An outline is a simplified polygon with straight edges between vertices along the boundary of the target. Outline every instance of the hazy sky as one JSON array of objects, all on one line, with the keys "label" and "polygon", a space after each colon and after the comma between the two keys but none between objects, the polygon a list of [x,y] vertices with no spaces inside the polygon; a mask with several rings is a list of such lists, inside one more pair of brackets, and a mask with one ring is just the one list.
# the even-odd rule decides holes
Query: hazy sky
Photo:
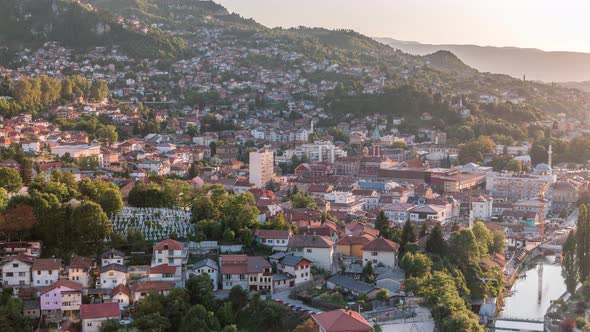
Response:
[{"label": "hazy sky", "polygon": [[390,37],[396,39],[438,44],[469,44],[503,46],[532,47],[552,51],[575,51],[590,52],[590,1],[586,0],[213,0],[222,4],[231,12],[235,12],[247,18],[252,18],[269,27],[291,27],[300,25],[330,28],[349,28],[373,37]]}]

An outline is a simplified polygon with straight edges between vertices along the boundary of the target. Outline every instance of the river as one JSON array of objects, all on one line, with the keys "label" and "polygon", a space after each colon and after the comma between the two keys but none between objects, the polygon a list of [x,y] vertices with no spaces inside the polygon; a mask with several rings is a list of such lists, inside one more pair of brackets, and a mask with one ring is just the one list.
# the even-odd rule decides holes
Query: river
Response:
[{"label": "river", "polygon": [[[505,305],[499,316],[509,318],[521,318],[542,320],[552,300],[559,298],[566,290],[565,284],[561,274],[561,266],[555,262],[555,256],[547,256],[540,260],[529,264],[529,268],[526,272],[526,278],[518,278],[511,289],[512,295],[505,298]],[[541,302],[538,301],[538,295],[539,273],[540,266],[539,262],[543,264],[542,291]],[[525,274],[524,270],[521,275]]]}]

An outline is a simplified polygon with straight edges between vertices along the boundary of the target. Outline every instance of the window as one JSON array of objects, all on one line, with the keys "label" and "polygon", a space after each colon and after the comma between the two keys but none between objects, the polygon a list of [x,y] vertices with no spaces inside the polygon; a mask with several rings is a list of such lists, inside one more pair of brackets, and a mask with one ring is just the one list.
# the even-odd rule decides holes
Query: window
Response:
[{"label": "window", "polygon": [[311,253],[312,251],[313,250],[309,248],[305,251],[308,253]]},{"label": "window", "polygon": [[226,274],[225,277],[227,279],[231,279],[231,274]]},{"label": "window", "polygon": [[22,277],[26,276],[26,273],[24,272],[19,272],[19,276]]},{"label": "window", "polygon": [[377,256],[379,254],[376,252],[371,252],[372,257],[373,256]]},{"label": "window", "polygon": [[47,272],[49,273],[47,274],[52,275],[53,270],[52,272],[51,270]]},{"label": "window", "polygon": [[14,263],[13,266],[13,268],[18,268],[19,266],[19,264],[18,263]]},{"label": "window", "polygon": [[41,271],[37,271],[37,275],[41,275]]},{"label": "window", "polygon": [[88,322],[87,325],[87,327],[92,327],[92,323],[90,322]]},{"label": "window", "polygon": [[6,272],[6,276],[9,277],[13,277],[14,273],[12,272]]},{"label": "window", "polygon": [[240,280],[245,280],[245,275],[244,274],[240,274],[239,277]]}]

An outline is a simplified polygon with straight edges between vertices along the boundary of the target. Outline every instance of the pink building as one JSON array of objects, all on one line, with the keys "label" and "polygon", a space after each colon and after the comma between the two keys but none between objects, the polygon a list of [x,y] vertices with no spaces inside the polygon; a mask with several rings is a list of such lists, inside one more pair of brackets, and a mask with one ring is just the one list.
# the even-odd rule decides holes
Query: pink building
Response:
[{"label": "pink building", "polygon": [[41,290],[40,301],[41,316],[43,320],[54,322],[58,322],[61,321],[63,317],[67,316],[71,317],[78,312],[82,303],[82,284],[65,279],[59,279],[59,280]]}]

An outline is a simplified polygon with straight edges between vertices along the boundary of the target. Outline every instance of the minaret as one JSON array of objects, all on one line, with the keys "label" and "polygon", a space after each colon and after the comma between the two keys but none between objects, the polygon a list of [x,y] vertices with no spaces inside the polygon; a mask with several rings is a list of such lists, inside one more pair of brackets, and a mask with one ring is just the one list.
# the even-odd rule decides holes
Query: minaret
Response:
[{"label": "minaret", "polygon": [[552,167],[552,145],[551,142],[548,148],[548,163],[549,167]]},{"label": "minaret", "polygon": [[311,133],[315,132],[314,131],[314,122],[315,121],[311,120]]}]

